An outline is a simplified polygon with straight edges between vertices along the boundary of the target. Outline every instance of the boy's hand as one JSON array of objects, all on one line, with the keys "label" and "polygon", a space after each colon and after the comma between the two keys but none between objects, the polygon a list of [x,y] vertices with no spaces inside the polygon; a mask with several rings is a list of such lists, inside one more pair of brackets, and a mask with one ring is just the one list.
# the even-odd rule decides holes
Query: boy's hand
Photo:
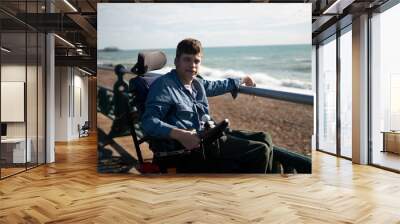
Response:
[{"label": "boy's hand", "polygon": [[249,76],[246,76],[241,79],[241,83],[239,84],[244,84],[245,86],[254,87],[256,86],[256,84],[254,80]]},{"label": "boy's hand", "polygon": [[186,149],[191,150],[200,147],[200,139],[197,134],[196,131],[189,131],[181,129],[175,129],[175,128],[171,130],[170,137],[174,139],[179,141]]}]

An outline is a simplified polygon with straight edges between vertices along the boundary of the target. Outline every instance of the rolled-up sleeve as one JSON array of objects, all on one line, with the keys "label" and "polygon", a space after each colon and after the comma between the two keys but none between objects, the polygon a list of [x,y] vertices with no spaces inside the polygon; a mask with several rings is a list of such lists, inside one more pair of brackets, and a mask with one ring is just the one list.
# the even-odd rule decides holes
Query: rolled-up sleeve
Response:
[{"label": "rolled-up sleeve", "polygon": [[155,137],[162,138],[168,138],[170,133],[172,129],[176,127],[167,123],[162,121],[165,117],[169,110],[171,106],[171,96],[169,95],[168,88],[161,82],[156,82],[151,86],[146,102],[145,111],[141,119],[142,123],[142,128],[145,134]]},{"label": "rolled-up sleeve", "polygon": [[230,92],[235,99],[237,95],[239,90],[240,83],[240,79],[238,78],[227,78],[229,79],[210,81],[212,80],[207,80],[203,79],[202,81],[206,92],[206,95],[209,97],[221,95]]}]

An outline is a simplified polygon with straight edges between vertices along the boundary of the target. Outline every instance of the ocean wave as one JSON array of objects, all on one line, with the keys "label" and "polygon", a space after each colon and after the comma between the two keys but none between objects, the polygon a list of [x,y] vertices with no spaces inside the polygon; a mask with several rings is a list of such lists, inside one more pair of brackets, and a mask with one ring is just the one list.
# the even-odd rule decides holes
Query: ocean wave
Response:
[{"label": "ocean wave", "polygon": [[250,61],[256,60],[260,60],[265,59],[263,57],[251,56],[247,56],[242,59],[247,60],[252,60]]},{"label": "ocean wave", "polygon": [[293,79],[278,79],[271,76],[266,73],[246,73],[242,71],[230,69],[228,70],[215,69],[203,66],[202,67],[200,74],[208,78],[213,79],[220,79],[232,77],[233,78],[238,78],[243,77],[247,75],[251,76],[257,84],[258,87],[263,87],[267,88],[272,87],[276,88],[279,87],[286,87],[299,89],[310,90],[312,89],[312,84],[309,82]]},{"label": "ocean wave", "polygon": [[[257,84],[257,87],[265,88],[282,89],[280,88],[285,87],[284,89],[289,91],[298,92],[297,89],[304,90],[311,90],[313,85],[309,82],[293,79],[278,79],[271,76],[266,73],[246,73],[242,71],[230,69],[226,70],[218,69],[202,66],[200,72],[203,77],[210,80],[216,80],[228,78],[239,78],[243,77],[247,75],[251,76]],[[153,72],[158,73],[165,74],[175,68],[173,67],[167,66],[159,70]]]},{"label": "ocean wave", "polygon": [[304,62],[311,63],[311,59],[309,58],[294,58],[294,61],[299,62]]},{"label": "ocean wave", "polygon": [[291,80],[285,79],[287,80],[282,80],[282,81],[281,85],[286,87],[295,88],[311,90],[312,88],[312,84],[310,83],[298,80]]}]

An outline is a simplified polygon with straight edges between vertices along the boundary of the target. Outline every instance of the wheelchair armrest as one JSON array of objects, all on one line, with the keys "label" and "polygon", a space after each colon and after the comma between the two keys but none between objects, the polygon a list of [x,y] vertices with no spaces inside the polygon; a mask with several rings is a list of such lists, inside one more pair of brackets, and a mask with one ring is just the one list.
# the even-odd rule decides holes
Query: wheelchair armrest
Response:
[{"label": "wheelchair armrest", "polygon": [[189,153],[187,152],[191,152],[188,150],[176,140],[159,138],[147,136],[143,138],[149,143],[150,148],[153,153],[155,157],[169,157]]}]

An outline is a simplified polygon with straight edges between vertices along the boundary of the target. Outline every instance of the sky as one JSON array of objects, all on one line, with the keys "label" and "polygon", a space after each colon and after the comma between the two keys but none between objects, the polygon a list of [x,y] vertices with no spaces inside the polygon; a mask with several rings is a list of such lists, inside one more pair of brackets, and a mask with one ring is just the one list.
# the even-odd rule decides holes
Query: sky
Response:
[{"label": "sky", "polygon": [[267,45],[302,44],[311,44],[311,4],[298,4],[234,3],[207,4],[203,3],[117,3],[98,3],[98,50],[107,47],[116,47],[120,49],[156,49],[175,48],[179,41],[185,38],[190,37],[201,40],[203,47],[236,46]]}]

